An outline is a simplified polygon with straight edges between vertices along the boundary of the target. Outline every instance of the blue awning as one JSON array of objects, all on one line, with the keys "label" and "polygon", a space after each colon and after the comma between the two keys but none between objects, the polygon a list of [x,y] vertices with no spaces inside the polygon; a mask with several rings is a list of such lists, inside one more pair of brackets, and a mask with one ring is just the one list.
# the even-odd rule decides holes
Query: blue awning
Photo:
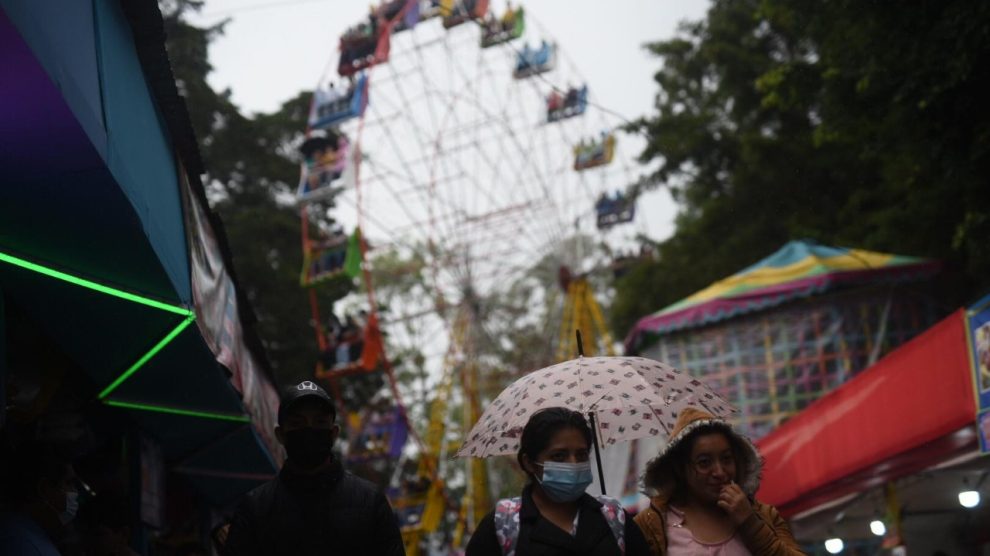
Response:
[{"label": "blue awning", "polygon": [[88,374],[103,402],[127,410],[146,431],[160,440],[166,458],[174,464],[198,453],[203,488],[215,488],[214,501],[274,473],[275,466],[266,444],[256,437],[249,412],[195,323],[186,225],[173,129],[166,124],[135,45],[134,31],[119,2],[108,0],[51,3],[26,0],[0,0],[0,106],[0,174],[5,178],[0,194],[0,290],[22,308]]}]

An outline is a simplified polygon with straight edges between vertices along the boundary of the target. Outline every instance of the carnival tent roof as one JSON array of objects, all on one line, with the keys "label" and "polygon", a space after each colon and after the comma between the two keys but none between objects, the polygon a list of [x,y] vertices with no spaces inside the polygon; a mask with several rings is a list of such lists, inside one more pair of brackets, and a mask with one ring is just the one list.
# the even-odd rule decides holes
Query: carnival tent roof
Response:
[{"label": "carnival tent roof", "polygon": [[794,299],[818,294],[843,286],[868,283],[909,281],[932,275],[938,270],[939,262],[928,259],[888,254],[856,249],[821,246],[809,241],[790,241],[772,255],[729,277],[716,282],[688,297],[639,320],[625,340],[627,352],[637,352],[657,336],[683,329],[707,325],[744,314],[769,308]]},{"label": "carnival tent roof", "polygon": [[[167,460],[189,466],[214,479],[203,489],[220,504],[232,486],[216,479],[227,471],[239,489],[246,478],[256,482],[275,471],[271,453],[252,425],[264,408],[260,398],[276,396],[271,385],[242,375],[246,369],[233,367],[234,386],[218,363],[220,328],[239,318],[233,281],[225,272],[215,281],[227,295],[217,305],[229,315],[227,320],[202,318],[201,300],[196,297],[190,249],[203,243],[186,220],[186,208],[203,199],[198,154],[182,101],[177,95],[165,52],[161,17],[155,1],[35,2],[24,0],[0,0],[0,159],[0,173],[4,179],[0,209],[0,292],[21,307],[86,373],[99,391],[98,400],[128,411],[141,426],[160,441]],[[250,401],[242,385],[248,382],[260,395]],[[245,336],[226,340],[240,345],[251,340]]]},{"label": "carnival tent roof", "polygon": [[976,404],[965,310],[960,309],[883,358],[874,365],[815,402],[755,443],[766,461],[759,499],[775,506],[786,516],[793,516],[846,496],[880,486],[884,483],[978,451],[975,427]]}]

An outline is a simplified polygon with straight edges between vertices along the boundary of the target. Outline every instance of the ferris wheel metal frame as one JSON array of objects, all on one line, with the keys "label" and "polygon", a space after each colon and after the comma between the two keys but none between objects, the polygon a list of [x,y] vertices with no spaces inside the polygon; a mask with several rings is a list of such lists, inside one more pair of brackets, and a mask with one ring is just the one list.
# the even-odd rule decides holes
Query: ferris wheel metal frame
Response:
[{"label": "ferris wheel metal frame", "polygon": [[[362,276],[373,322],[378,326],[376,294],[369,266],[369,244],[420,256],[428,262],[432,292],[430,299],[408,304],[405,315],[438,316],[450,340],[444,349],[446,364],[438,381],[440,395],[457,397],[450,389],[455,372],[474,392],[462,393],[467,422],[478,417],[477,377],[466,376],[464,362],[470,358],[471,341],[465,339],[465,320],[478,316],[470,310],[447,311],[448,307],[471,302],[471,293],[490,294],[535,263],[533,259],[556,255],[563,263],[580,264],[581,254],[553,253],[568,237],[579,233],[596,234],[595,199],[633,184],[630,160],[620,169],[624,179],[610,183],[616,167],[577,171],[575,128],[582,142],[589,134],[588,85],[552,40],[553,56],[570,64],[568,71],[528,72],[511,68],[524,53],[509,41],[484,47],[473,29],[482,25],[469,17],[460,28],[427,29],[424,25],[438,26],[436,22],[420,21],[395,34],[393,28],[415,4],[425,14],[419,0],[403,0],[382,6],[403,5],[379,28],[385,34],[359,63],[369,62],[357,79],[364,93],[360,116],[336,127],[350,138],[352,173],[332,198],[354,210],[363,267]],[[388,357],[383,351],[381,359],[395,401],[420,452],[420,469],[440,485],[444,433],[430,429],[424,442],[415,432]],[[584,107],[579,114],[551,114],[546,111],[546,96],[576,90],[575,81],[583,86]],[[613,134],[616,126],[599,112],[597,130],[608,130],[609,160],[618,152]],[[309,210],[304,203],[300,209],[304,250],[308,253],[311,247]],[[316,295],[311,293],[312,311],[321,350],[324,341]],[[474,511],[462,505],[460,530],[476,522]],[[425,68],[432,52],[442,53],[439,72]],[[566,88],[552,82],[558,72],[570,83]],[[381,210],[381,197],[395,201],[389,210]],[[505,93],[492,98],[497,78]],[[444,0],[451,11],[465,4]],[[441,491],[445,506],[452,507],[452,501]],[[577,304],[588,307],[587,294]],[[411,144],[416,156],[405,156]],[[317,89],[331,77],[323,75]],[[446,430],[449,423],[432,423]],[[528,34],[513,40],[530,40]],[[558,335],[547,334],[548,343]]]}]

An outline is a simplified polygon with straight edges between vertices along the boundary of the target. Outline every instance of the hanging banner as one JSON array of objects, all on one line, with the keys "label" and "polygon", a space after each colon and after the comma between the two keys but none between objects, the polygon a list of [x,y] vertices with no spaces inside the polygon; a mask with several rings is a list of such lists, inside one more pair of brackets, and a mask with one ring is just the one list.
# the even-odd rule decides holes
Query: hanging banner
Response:
[{"label": "hanging banner", "polygon": [[186,212],[190,249],[192,291],[198,328],[219,363],[229,370],[231,383],[240,394],[254,426],[277,465],[281,465],[283,450],[274,435],[279,397],[275,388],[265,376],[261,366],[246,345],[243,337],[234,283],[225,266],[221,250],[213,229],[208,220],[206,210],[183,179],[188,207]]}]

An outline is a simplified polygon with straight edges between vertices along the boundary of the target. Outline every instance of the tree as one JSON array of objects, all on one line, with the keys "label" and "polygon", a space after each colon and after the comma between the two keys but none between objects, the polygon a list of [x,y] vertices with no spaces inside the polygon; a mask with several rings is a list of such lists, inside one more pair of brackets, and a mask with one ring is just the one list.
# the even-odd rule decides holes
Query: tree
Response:
[{"label": "tree", "polygon": [[655,114],[635,122],[629,129],[644,133],[649,140],[640,161],[661,163],[649,183],[670,188],[680,207],[673,236],[655,246],[657,257],[634,268],[618,284],[611,325],[622,334],[639,318],[761,259],[792,238],[810,238],[826,243],[943,259],[948,264],[943,295],[948,304],[963,303],[990,285],[990,254],[984,245],[990,226],[990,190],[985,183],[990,159],[987,105],[990,8],[964,1],[924,2],[909,7],[847,1],[808,4],[794,0],[715,0],[704,21],[683,25],[677,38],[647,45],[664,63],[654,78],[659,86]]}]

